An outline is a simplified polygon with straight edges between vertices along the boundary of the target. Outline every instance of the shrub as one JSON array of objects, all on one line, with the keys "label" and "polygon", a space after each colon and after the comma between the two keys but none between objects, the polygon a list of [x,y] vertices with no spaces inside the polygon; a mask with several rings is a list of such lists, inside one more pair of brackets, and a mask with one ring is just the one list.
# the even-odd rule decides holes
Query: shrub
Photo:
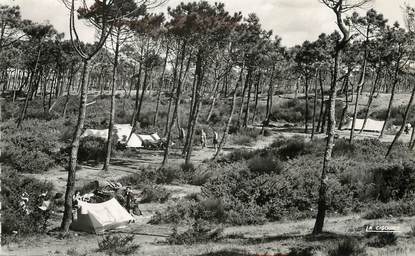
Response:
[{"label": "shrub", "polygon": [[103,252],[110,256],[115,255],[121,254],[124,255],[129,255],[134,253],[138,250],[140,246],[138,245],[133,243],[134,237],[134,235],[128,235],[124,236],[116,235],[105,235],[102,240],[98,241],[98,245],[99,249],[96,251],[100,252]]},{"label": "shrub", "polygon": [[89,137],[82,138],[80,142],[78,153],[78,159],[81,161],[85,161],[92,160],[96,162],[99,162],[105,160],[106,150],[106,143],[105,139],[101,138],[93,137],[87,136]]},{"label": "shrub", "polygon": [[164,187],[158,186],[153,186],[147,185],[145,186],[144,187],[142,192],[143,196],[143,197],[140,202],[142,203],[146,203],[155,202],[163,203],[169,199],[170,194]]},{"label": "shrub", "polygon": [[328,256],[366,256],[367,254],[364,248],[356,239],[354,239],[348,238],[350,239],[345,239],[333,245],[328,251]]},{"label": "shrub", "polygon": [[286,144],[280,148],[279,147],[278,153],[280,157],[282,160],[291,159],[295,158],[301,155],[309,154],[314,151],[313,150],[314,146],[310,143],[304,142],[306,141],[302,138],[293,138],[295,139],[288,140]]},{"label": "shrub", "polygon": [[369,240],[367,243],[368,246],[373,247],[380,248],[391,245],[396,245],[397,241],[397,237],[394,233],[388,232],[384,232],[386,233],[378,233],[374,234],[368,233],[369,235]]},{"label": "shrub", "polygon": [[[22,176],[16,172],[10,169],[6,166],[2,166],[1,180],[2,180],[1,198],[2,206],[2,239],[2,243],[7,242],[7,238],[13,234],[13,231],[17,231],[17,236],[23,236],[35,233],[43,232],[42,226],[44,222],[43,216],[36,214],[36,210],[37,198],[40,193],[46,191],[51,192],[53,188],[53,184],[46,182],[41,182],[35,179]],[[27,205],[30,214],[28,215],[24,212],[19,204],[21,200],[20,197],[24,191],[27,193],[29,198]]]},{"label": "shrub", "polygon": [[152,224],[163,224],[167,223],[182,224],[189,224],[199,219],[212,222],[222,222],[225,218],[225,212],[223,204],[221,200],[217,199],[203,199],[197,196],[197,200],[193,198],[182,199],[172,205],[170,205],[162,212],[158,211],[152,218],[150,222]]},{"label": "shrub", "polygon": [[194,164],[190,162],[188,163],[182,163],[180,166],[181,170],[186,173],[190,173],[189,172],[193,173],[195,170]]},{"label": "shrub", "polygon": [[[102,138],[88,136],[81,139],[78,152],[78,159],[81,161],[90,161],[90,160],[96,163],[100,162],[105,160],[106,156],[106,144],[107,144],[106,140]],[[110,154],[114,155],[116,152],[116,150],[118,142],[118,137],[114,134],[113,138],[112,139],[112,148],[111,146],[112,153]]]},{"label": "shrub", "polygon": [[172,244],[183,245],[181,244],[191,245],[197,243],[205,243],[211,241],[215,241],[219,238],[223,231],[223,228],[214,228],[205,221],[201,220],[196,220],[193,225],[189,229],[182,233],[178,233],[177,228],[173,229],[173,232],[167,240],[168,244]]},{"label": "shrub", "polygon": [[156,173],[156,183],[159,184],[169,184],[176,180],[182,180],[184,175],[183,176],[183,172],[178,168],[171,166],[165,166],[160,168],[159,168]]},{"label": "shrub", "polygon": [[247,135],[234,135],[232,138],[233,143],[237,145],[242,145],[249,146],[253,143],[255,139]]},{"label": "shrub", "polygon": [[287,256],[313,256],[315,255],[314,252],[315,249],[313,247],[309,247],[303,248],[299,247],[301,248],[291,248],[290,251]]},{"label": "shrub", "polygon": [[55,165],[55,159],[58,154],[61,143],[59,142],[60,132],[60,128],[62,124],[62,120],[53,120],[48,122],[41,120],[25,120],[17,133],[14,123],[4,123],[2,131],[2,141],[4,146],[4,150],[0,160],[4,163],[8,164],[21,172],[37,173],[44,172]]},{"label": "shrub", "polygon": [[250,170],[251,171],[255,173],[261,174],[270,173],[280,173],[282,169],[282,163],[276,158],[269,154],[262,156],[258,155],[252,158],[248,161],[248,166]]},{"label": "shrub", "polygon": [[204,172],[198,172],[193,174],[189,183],[189,184],[198,186],[202,186],[204,184],[212,177],[212,173],[208,171]]},{"label": "shrub", "polygon": [[365,213],[364,212],[363,218],[368,219],[378,219],[391,216],[395,217],[408,216],[414,216],[415,214],[415,201],[413,198],[412,200],[408,200],[392,201],[385,204],[381,203],[375,204],[370,207],[372,208]]}]

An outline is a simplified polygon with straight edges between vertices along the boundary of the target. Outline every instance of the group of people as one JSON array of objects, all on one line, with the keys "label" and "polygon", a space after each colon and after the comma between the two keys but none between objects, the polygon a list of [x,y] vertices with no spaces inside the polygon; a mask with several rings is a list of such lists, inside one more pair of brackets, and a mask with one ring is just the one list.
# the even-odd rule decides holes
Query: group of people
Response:
[{"label": "group of people", "polygon": [[62,197],[62,193],[56,193],[55,196],[51,197],[48,196],[49,192],[45,191],[35,196],[34,204],[31,203],[29,194],[27,192],[23,192],[20,196],[19,204],[20,210],[23,215],[33,215],[32,217],[39,220],[41,230],[46,231],[47,226],[48,222],[52,215],[55,211],[56,201]]},{"label": "group of people", "polygon": [[[206,147],[207,147],[207,135],[203,128],[201,131],[201,134],[200,141],[202,149]],[[215,151],[218,149],[219,139],[218,133],[214,130],[213,129],[213,134],[212,143],[215,150]],[[186,133],[184,128],[181,128],[180,131],[179,139],[182,140],[186,137]]]}]

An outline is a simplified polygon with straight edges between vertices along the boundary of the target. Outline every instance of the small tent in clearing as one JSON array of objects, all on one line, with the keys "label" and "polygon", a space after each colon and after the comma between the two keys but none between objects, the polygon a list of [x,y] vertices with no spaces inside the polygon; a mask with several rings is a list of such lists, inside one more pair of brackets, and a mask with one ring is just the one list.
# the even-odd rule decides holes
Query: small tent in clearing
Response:
[{"label": "small tent in clearing", "polygon": [[[380,133],[383,127],[384,123],[384,121],[378,121],[371,119],[367,119],[367,121],[363,130],[363,131],[370,132],[378,132]],[[364,119],[356,119],[355,126],[354,130],[356,130],[360,131],[363,125],[364,121]],[[351,130],[352,128],[352,119],[349,119],[346,125],[345,124],[342,128],[346,130]]]},{"label": "small tent in clearing", "polygon": [[[134,133],[133,132],[130,139],[127,144],[127,141],[129,136],[130,136],[132,129],[131,125],[127,124],[115,124],[114,126],[114,130],[118,138],[118,142],[123,143],[121,144],[126,144],[126,147],[136,148],[140,148],[143,147],[142,142],[138,136]],[[81,137],[85,137],[89,136],[102,138],[107,141],[108,133],[108,129],[99,130],[91,129],[86,129],[84,133],[83,133]]]},{"label": "small tent in clearing", "polygon": [[79,204],[80,208],[78,210],[77,219],[72,222],[70,228],[76,231],[82,231],[92,233],[99,233],[108,230],[125,227],[129,222],[135,220],[119,203],[114,197],[110,200],[102,203],[93,204],[80,201]]}]

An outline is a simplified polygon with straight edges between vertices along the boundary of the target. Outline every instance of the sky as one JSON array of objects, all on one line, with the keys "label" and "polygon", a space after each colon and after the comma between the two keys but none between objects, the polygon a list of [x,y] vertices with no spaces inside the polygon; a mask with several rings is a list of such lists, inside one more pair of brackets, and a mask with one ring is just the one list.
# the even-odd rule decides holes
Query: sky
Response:
[{"label": "sky", "polygon": [[[264,29],[271,30],[282,38],[282,44],[286,46],[292,46],[297,44],[301,44],[304,40],[314,40],[322,33],[329,33],[333,32],[336,26],[334,13],[326,7],[318,0],[207,0],[210,2],[220,1],[224,3],[227,10],[231,13],[241,11],[244,16],[255,12],[260,19]],[[69,36],[69,10],[62,4],[61,0],[0,0],[0,4],[19,5],[24,19],[29,19],[39,22],[50,22],[60,32],[64,32],[66,36]],[[372,2],[359,12],[364,12],[368,9],[373,8],[384,15],[391,23],[397,21],[403,25],[403,14],[402,7],[405,2],[415,7],[415,0],[372,0]],[[78,24],[81,40],[92,42],[95,34],[93,29],[82,24]],[[168,6],[174,7],[181,2],[189,2],[194,0],[169,0],[158,12],[165,11]]]}]

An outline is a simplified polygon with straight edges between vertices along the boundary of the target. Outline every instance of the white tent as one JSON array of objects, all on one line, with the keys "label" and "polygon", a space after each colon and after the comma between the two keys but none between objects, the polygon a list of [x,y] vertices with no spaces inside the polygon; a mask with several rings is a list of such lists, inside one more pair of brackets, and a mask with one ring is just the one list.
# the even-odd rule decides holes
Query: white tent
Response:
[{"label": "white tent", "polygon": [[70,229],[77,231],[82,231],[92,233],[99,233],[108,230],[125,227],[129,223],[135,219],[119,204],[119,203],[114,197],[110,200],[102,203],[95,204],[79,201],[79,208],[77,213],[77,217],[71,224]]},{"label": "white tent", "polygon": [[[378,121],[371,119],[367,119],[367,121],[363,130],[363,131],[370,132],[378,132],[380,133],[382,129],[385,122],[383,121]],[[364,121],[364,119],[356,119],[355,126],[354,130],[356,130],[360,131],[363,125]],[[342,129],[351,130],[352,128],[352,119],[349,119],[349,120],[346,125],[343,126]]]},{"label": "white tent", "polygon": [[152,142],[156,142],[160,140],[160,138],[158,134],[156,133],[149,135],[138,135],[138,136],[142,142],[147,141]]},{"label": "white tent", "polygon": [[[132,130],[132,126],[128,124],[118,124],[114,125],[114,128],[118,137],[119,142],[124,144],[127,143],[128,138],[130,135]],[[135,133],[132,133],[131,137],[126,146],[128,147],[139,148],[143,147],[142,142],[139,138]]]},{"label": "white tent", "polygon": [[[123,143],[123,144],[127,143],[128,137],[130,136],[132,129],[131,125],[127,124],[115,124],[114,126],[114,130],[118,137],[118,142]],[[84,133],[83,133],[81,137],[85,137],[89,136],[103,138],[101,139],[107,140],[108,136],[108,129],[99,130],[93,129],[86,129]],[[126,146],[128,147],[135,148],[139,148],[143,147],[142,142],[138,136],[134,133],[132,133],[131,137]]]}]

